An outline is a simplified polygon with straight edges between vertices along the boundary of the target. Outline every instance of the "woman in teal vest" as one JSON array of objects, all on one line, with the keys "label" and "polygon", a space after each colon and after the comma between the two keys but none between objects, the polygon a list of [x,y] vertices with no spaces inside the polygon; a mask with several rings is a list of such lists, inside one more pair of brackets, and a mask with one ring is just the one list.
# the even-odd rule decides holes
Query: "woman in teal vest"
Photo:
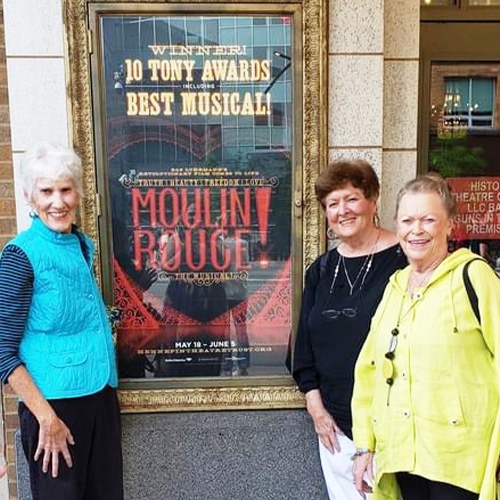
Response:
[{"label": "woman in teal vest", "polygon": [[19,411],[22,445],[29,464],[33,498],[43,500],[121,500],[123,496],[120,412],[116,393],[117,381],[116,361],[110,326],[105,307],[93,273],[94,246],[91,240],[80,232],[74,224],[75,214],[82,192],[82,167],[79,157],[70,149],[49,144],[42,144],[26,153],[21,164],[22,186],[26,199],[33,209],[31,227],[17,236],[6,245],[0,259],[0,375],[3,382],[8,383],[20,398]]}]

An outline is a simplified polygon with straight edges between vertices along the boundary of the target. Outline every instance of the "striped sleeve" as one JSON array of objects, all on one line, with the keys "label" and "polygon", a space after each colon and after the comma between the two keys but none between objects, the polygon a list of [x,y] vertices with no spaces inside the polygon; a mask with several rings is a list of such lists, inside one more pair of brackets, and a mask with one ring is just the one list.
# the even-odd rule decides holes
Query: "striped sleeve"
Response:
[{"label": "striped sleeve", "polygon": [[14,245],[7,245],[0,257],[0,379],[6,384],[10,375],[16,367],[22,364],[19,354],[19,347],[29,312],[33,288],[34,275],[32,266],[27,256],[22,249]]}]

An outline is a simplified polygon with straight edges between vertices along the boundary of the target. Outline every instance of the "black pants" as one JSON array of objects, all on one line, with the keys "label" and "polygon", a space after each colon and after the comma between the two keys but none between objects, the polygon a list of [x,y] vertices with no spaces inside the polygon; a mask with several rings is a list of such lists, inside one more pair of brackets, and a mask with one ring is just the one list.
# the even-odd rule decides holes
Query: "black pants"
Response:
[{"label": "black pants", "polygon": [[450,484],[429,480],[423,477],[404,472],[397,473],[397,478],[402,494],[403,500],[478,500],[479,495],[470,491],[458,487]]},{"label": "black pants", "polygon": [[34,500],[123,500],[123,484],[120,413],[116,391],[109,386],[95,394],[83,397],[48,401],[57,415],[69,428],[74,438],[75,445],[69,447],[73,460],[73,468],[68,468],[64,459],[60,454],[58,477],[52,478],[50,467],[47,473],[42,472],[43,455],[35,462],[33,458],[38,443],[39,427],[37,420],[23,402],[19,404],[19,411],[22,445],[29,464],[32,495]]}]

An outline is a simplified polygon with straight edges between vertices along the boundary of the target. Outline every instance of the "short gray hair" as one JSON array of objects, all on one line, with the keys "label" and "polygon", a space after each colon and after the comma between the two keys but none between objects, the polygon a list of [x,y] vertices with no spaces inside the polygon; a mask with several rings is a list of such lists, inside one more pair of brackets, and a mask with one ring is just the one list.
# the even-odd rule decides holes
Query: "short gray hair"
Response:
[{"label": "short gray hair", "polygon": [[447,182],[438,174],[434,172],[430,172],[407,182],[403,188],[398,192],[396,204],[396,217],[399,210],[400,203],[403,196],[407,194],[426,193],[435,193],[440,197],[443,206],[449,218],[453,218],[456,213],[456,202],[452,192]]},{"label": "short gray hair", "polygon": [[71,149],[65,146],[59,144],[43,142],[36,145],[25,153],[21,161],[21,178],[23,191],[28,201],[32,204],[33,198],[33,192],[38,180],[42,178],[47,178],[52,180],[67,179],[73,180],[75,184],[76,190],[81,198],[83,195],[83,174],[81,158]]}]

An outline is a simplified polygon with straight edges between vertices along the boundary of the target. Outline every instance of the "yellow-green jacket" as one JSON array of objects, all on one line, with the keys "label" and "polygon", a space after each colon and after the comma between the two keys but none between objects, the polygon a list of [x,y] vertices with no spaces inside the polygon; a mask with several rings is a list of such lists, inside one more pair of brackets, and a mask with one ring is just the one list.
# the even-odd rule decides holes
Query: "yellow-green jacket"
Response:
[{"label": "yellow-green jacket", "polygon": [[[471,263],[468,272],[478,298],[481,324],[477,321],[464,285],[462,271],[466,262],[478,256],[462,248],[447,257],[434,272],[427,285],[415,293],[413,300],[406,292],[410,271],[409,266],[391,277],[379,306],[373,318],[370,332],[356,364],[354,393],[352,403],[354,440],[357,447],[374,449],[378,484],[371,500],[399,498],[393,472],[409,471],[429,479],[455,485],[480,494],[480,500],[494,500],[496,489],[495,470],[500,452],[500,418],[499,414],[500,374],[500,281],[486,263],[479,261]],[[393,362],[393,386],[387,384],[382,368],[391,340],[391,331],[397,327],[399,331]]]}]

